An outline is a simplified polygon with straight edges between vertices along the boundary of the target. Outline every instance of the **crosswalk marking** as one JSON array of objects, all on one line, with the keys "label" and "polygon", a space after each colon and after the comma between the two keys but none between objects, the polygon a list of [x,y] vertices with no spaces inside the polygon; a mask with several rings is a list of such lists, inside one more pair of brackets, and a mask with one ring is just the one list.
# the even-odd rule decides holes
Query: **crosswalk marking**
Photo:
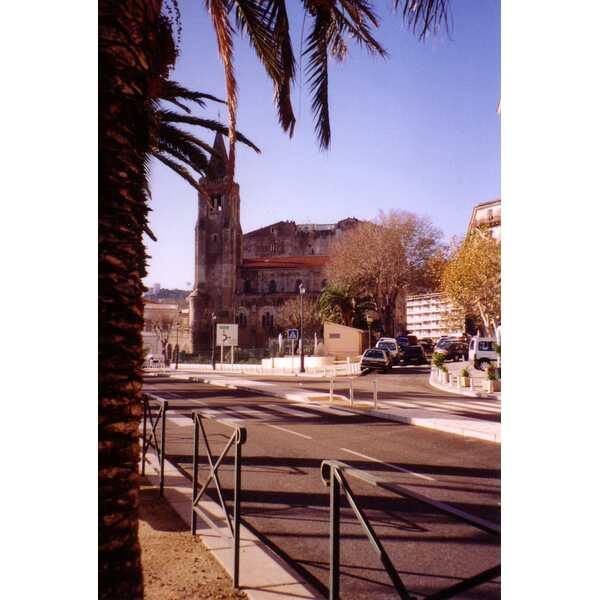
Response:
[{"label": "crosswalk marking", "polygon": [[476,412],[489,413],[500,413],[500,407],[493,408],[489,407],[484,407],[473,404],[475,403],[457,402],[453,401],[451,402],[449,401],[444,404],[458,407]]},{"label": "crosswalk marking", "polygon": [[179,426],[186,426],[191,425],[193,424],[192,420],[188,417],[181,416],[177,416],[175,417],[167,417],[168,421],[175,424]]},{"label": "crosswalk marking", "polygon": [[269,404],[267,405],[262,405],[266,408],[289,415],[304,418],[309,418],[314,416],[307,412],[301,412],[301,411],[282,406],[274,404]]},{"label": "crosswalk marking", "polygon": [[[311,405],[307,405],[307,408],[313,409],[318,411],[336,415],[337,416],[352,416],[352,413],[339,409],[332,407],[313,404],[309,404]],[[297,403],[295,406],[299,406]]]}]

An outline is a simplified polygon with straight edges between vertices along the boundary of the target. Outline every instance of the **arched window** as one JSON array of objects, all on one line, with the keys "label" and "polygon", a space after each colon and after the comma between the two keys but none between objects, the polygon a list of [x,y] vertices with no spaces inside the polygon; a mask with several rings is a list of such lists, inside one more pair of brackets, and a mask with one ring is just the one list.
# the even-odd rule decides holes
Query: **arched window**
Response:
[{"label": "arched window", "polygon": [[244,283],[244,293],[251,293],[252,291],[252,282],[249,280],[245,280]]},{"label": "arched window", "polygon": [[268,312],[263,313],[262,318],[262,325],[263,329],[269,330],[272,329],[273,325],[273,317],[272,313]]},{"label": "arched window", "polygon": [[244,312],[240,312],[238,316],[238,322],[240,329],[245,329],[247,325],[247,317],[245,313]]},{"label": "arched window", "polygon": [[327,279],[323,279],[321,283],[321,287],[324,288],[326,287],[328,282],[327,283]]},{"label": "arched window", "polygon": [[298,292],[299,290],[299,286],[303,283],[301,279],[297,279],[299,280],[296,280],[295,291]]},{"label": "arched window", "polygon": [[216,233],[212,235],[212,239],[213,243],[219,242],[218,241],[218,233],[217,235]]},{"label": "arched window", "polygon": [[269,293],[276,293],[277,291],[277,285],[275,280],[271,280],[269,283]]}]

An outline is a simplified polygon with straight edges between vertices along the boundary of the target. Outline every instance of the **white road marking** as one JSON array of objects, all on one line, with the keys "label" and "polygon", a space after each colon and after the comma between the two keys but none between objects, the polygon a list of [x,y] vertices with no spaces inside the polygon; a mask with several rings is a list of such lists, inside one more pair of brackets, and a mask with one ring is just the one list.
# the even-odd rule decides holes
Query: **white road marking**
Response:
[{"label": "white road marking", "polygon": [[268,404],[263,407],[286,414],[299,417],[305,418],[309,418],[313,416],[312,414],[306,412],[302,412],[297,410],[282,406],[274,404]]},{"label": "white road marking", "polygon": [[467,409],[475,412],[490,413],[494,413],[496,414],[500,412],[499,408],[482,407],[477,405],[473,403],[446,401],[445,404],[458,407]]},{"label": "white road marking", "polygon": [[437,404],[433,404],[421,401],[415,401],[417,402],[416,407],[417,408],[425,409],[430,411],[439,412],[448,412],[447,409],[445,410],[439,407],[441,405]]},{"label": "white road marking", "polygon": [[351,450],[344,448],[339,448],[343,451],[360,457],[377,463],[382,464],[396,470],[410,474],[416,477],[424,479],[430,481],[436,481],[435,479],[428,476],[423,475],[383,461],[379,459],[365,455],[361,453]]},{"label": "white road marking", "polygon": [[393,400],[385,400],[386,404],[390,404],[394,406],[402,407],[407,408],[419,408],[416,404],[399,401]]},{"label": "white road marking", "polygon": [[293,434],[306,439],[312,440],[313,438],[304,434],[290,430],[286,428],[281,427],[269,424],[265,424],[265,426],[273,428],[284,432]]},{"label": "white road marking", "polygon": [[[355,415],[347,411],[342,410],[332,407],[316,404],[307,404],[306,407],[319,411],[336,415],[350,417]],[[303,405],[294,404],[297,406],[301,406]]]},{"label": "white road marking", "polygon": [[250,408],[236,406],[234,410],[238,413],[249,416],[256,419],[266,419],[271,418],[274,416],[266,412]]},{"label": "white road marking", "polygon": [[167,420],[179,426],[190,426],[194,423],[192,421],[189,417],[179,416],[177,417],[167,417]]}]

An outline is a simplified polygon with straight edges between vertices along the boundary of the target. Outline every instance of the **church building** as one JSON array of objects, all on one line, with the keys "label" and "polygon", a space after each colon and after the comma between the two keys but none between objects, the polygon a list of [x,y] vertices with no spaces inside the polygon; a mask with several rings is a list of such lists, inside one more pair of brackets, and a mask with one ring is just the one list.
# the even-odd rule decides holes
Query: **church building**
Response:
[{"label": "church building", "polygon": [[333,224],[297,224],[293,221],[281,221],[244,234],[240,224],[240,202],[239,185],[226,176],[227,153],[222,135],[217,133],[213,147],[223,160],[212,156],[207,174],[199,183],[198,214],[195,230],[195,264],[194,287],[188,299],[194,353],[210,348],[213,314],[217,323],[237,323],[239,327],[239,347],[264,347],[281,329],[278,325],[278,309],[290,298],[298,294],[298,286],[302,282],[306,289],[306,298],[317,298],[327,283],[324,271],[332,241],[360,222],[352,217]]}]

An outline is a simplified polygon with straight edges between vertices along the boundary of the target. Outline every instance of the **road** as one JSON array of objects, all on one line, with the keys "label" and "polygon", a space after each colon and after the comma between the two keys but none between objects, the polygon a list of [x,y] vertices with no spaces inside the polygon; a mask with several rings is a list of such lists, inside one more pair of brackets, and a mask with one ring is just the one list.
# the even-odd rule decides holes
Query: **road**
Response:
[{"label": "road", "polygon": [[[242,501],[242,520],[321,592],[326,593],[329,558],[329,496],[319,474],[322,459],[336,459],[409,487],[420,493],[499,524],[500,516],[500,445],[432,431],[311,404],[296,404],[247,392],[164,378],[148,378],[143,388],[169,400],[171,416],[167,424],[167,457],[191,478],[191,410],[247,427],[248,439],[243,448]],[[500,552],[496,539],[424,506],[355,480],[349,482],[410,592],[420,598],[498,563]],[[398,597],[345,499],[342,503],[341,596],[347,598],[394,598]],[[208,418],[205,422],[214,455],[219,452],[231,431],[224,425]],[[498,580],[457,596],[463,598],[493,599],[501,597]],[[226,500],[232,500],[232,459],[226,459],[222,479]]]}]

